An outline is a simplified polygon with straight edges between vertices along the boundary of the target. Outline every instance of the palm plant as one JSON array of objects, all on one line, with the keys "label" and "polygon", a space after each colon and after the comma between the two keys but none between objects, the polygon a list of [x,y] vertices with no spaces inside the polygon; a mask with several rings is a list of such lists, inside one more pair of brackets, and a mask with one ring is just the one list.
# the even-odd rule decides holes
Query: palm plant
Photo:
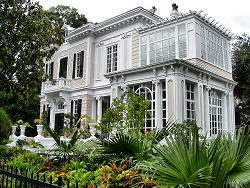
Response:
[{"label": "palm plant", "polygon": [[[73,152],[76,148],[76,144],[80,137],[81,137],[82,133],[82,132],[77,129],[74,131],[73,135],[69,141],[61,140],[60,134],[59,134],[55,131],[50,128],[48,124],[44,121],[43,123],[45,128],[52,138],[54,139],[56,147],[54,154],[55,155],[56,155],[59,160],[59,162],[65,161]],[[75,126],[77,127],[78,124],[80,124],[82,118],[86,117],[82,115],[78,121]]]},{"label": "palm plant", "polygon": [[210,187],[236,186],[236,185],[240,187],[249,185],[250,179],[250,146],[249,133],[249,129],[241,128],[234,136],[228,135],[222,135],[218,136],[208,149],[208,153],[211,166],[211,176],[214,177]]},{"label": "palm plant", "polygon": [[240,130],[234,137],[222,135],[220,135],[208,145],[206,137],[201,138],[198,133],[198,129],[196,125],[187,129],[178,129],[166,139],[167,144],[166,146],[154,147],[158,154],[159,155],[153,156],[155,162],[144,161],[138,164],[138,168],[145,172],[140,175],[155,179],[151,182],[159,183],[159,187],[222,187],[226,186],[231,187],[236,185],[241,186],[248,184],[250,179],[249,135],[249,131]]},{"label": "palm plant", "polygon": [[148,132],[150,133],[147,134],[143,133],[136,129],[131,129],[128,133],[122,132],[117,132],[114,136],[107,139],[101,140],[100,139],[99,143],[103,148],[106,153],[121,155],[126,158],[128,158],[132,157],[140,161],[144,160],[149,158],[150,154],[153,154],[153,147],[151,146],[158,144],[158,142],[162,139],[164,134],[165,134],[165,130]]}]

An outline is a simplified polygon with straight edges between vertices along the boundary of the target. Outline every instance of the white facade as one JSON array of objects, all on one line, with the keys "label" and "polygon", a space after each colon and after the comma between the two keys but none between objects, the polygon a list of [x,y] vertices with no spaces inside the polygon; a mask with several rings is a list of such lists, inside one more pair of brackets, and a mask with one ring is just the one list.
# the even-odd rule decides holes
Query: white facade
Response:
[{"label": "white facade", "polygon": [[49,113],[49,120],[51,127],[59,129],[62,121],[59,114],[70,113],[78,118],[80,114],[88,114],[94,119],[100,120],[105,109],[109,107],[114,97],[119,97],[122,92],[130,88],[139,93],[145,93],[152,102],[151,109],[152,118],[147,121],[145,128],[150,129],[163,127],[169,121],[181,123],[185,120],[196,120],[202,131],[212,137],[222,131],[234,131],[234,117],[233,88],[236,84],[232,78],[232,71],[230,45],[230,35],[211,23],[199,13],[190,11],[186,14],[180,14],[178,18],[164,19],[145,9],[139,7],[100,23],[89,23],[77,29],[69,31],[65,42],[54,55],[46,67],[47,73],[51,75],[56,82],[55,86],[48,81],[43,83],[41,94],[41,113],[46,109]]}]

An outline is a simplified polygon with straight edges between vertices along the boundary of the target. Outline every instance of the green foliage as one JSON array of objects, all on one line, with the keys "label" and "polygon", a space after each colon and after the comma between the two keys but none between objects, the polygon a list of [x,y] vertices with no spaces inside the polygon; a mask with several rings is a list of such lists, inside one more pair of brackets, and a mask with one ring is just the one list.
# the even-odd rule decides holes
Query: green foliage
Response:
[{"label": "green foliage", "polygon": [[39,113],[39,99],[40,89],[43,78],[44,70],[44,59],[49,60],[58,48],[64,41],[64,32],[59,26],[54,26],[45,13],[41,6],[36,2],[29,0],[16,1],[2,0],[0,3],[0,34],[1,32],[0,41],[0,89],[0,106],[2,106],[10,116],[10,117],[13,122],[19,119],[29,122],[33,122],[33,119],[37,118]]},{"label": "green foliage", "polygon": [[2,108],[0,108],[0,140],[4,139],[8,139],[11,134],[12,130],[12,124],[8,116]]},{"label": "green foliage", "polygon": [[84,14],[79,14],[76,8],[72,8],[68,6],[60,5],[58,5],[55,7],[48,8],[50,9],[46,11],[46,15],[48,16],[50,20],[52,20],[54,24],[60,26],[58,27],[62,27],[65,23],[66,24],[74,28],[76,28],[82,26],[82,25],[87,23],[87,19]]},{"label": "green foliage", "polygon": [[60,162],[67,160],[72,153],[75,149],[75,145],[79,138],[80,138],[81,134],[78,130],[75,130],[75,131],[72,137],[69,142],[62,140],[61,141],[60,135],[58,135],[56,131],[52,130],[49,126],[45,124],[45,128],[52,138],[53,138],[56,143],[56,147],[54,155],[56,155]]},{"label": "green foliage", "polygon": [[7,165],[20,168],[18,169],[20,170],[24,170],[28,169],[30,170],[37,171],[39,168],[40,164],[42,160],[37,154],[28,151],[24,151],[20,153],[11,157],[10,160],[7,161]]},{"label": "green foliage", "polygon": [[143,133],[137,130],[131,130],[127,133],[121,132],[119,132],[114,136],[110,138],[102,140],[100,140],[100,144],[103,148],[106,153],[115,154],[116,154],[123,157],[124,158],[128,158],[132,157],[140,161],[147,159],[153,154],[153,146],[157,144],[161,139],[161,135],[165,134],[165,130],[159,131],[155,131],[151,130],[150,132],[146,131]]},{"label": "green foliage", "polygon": [[249,96],[250,90],[250,36],[246,34],[241,35],[243,36],[237,36],[236,40],[233,45],[233,79],[237,82],[238,82],[234,89],[234,94],[235,96],[238,100],[238,104],[236,108],[236,125],[241,125],[243,124],[250,125],[250,94]]},{"label": "green foliage", "polygon": [[170,134],[166,140],[167,146],[154,147],[158,154],[158,155],[151,157],[155,160],[141,162],[137,166],[145,172],[141,176],[149,177],[155,179],[155,181],[146,181],[149,182],[154,182],[159,184],[159,187],[218,187],[238,185],[240,186],[249,184],[250,178],[250,156],[249,131],[240,130],[235,137],[219,135],[215,140],[211,140],[209,146],[206,137],[201,138],[198,133],[198,129],[195,124],[188,129],[179,128],[174,131],[174,134]]},{"label": "green foliage", "polygon": [[142,129],[145,125],[145,117],[150,116],[150,114],[148,110],[150,106],[150,101],[146,100],[144,95],[136,95],[132,90],[126,91],[128,92],[123,93],[121,97],[119,98],[114,99],[111,108],[107,109],[101,120],[101,124],[99,126],[101,127],[101,131],[104,132],[110,132],[110,131],[112,127],[116,127],[118,130],[122,130],[128,128]]}]

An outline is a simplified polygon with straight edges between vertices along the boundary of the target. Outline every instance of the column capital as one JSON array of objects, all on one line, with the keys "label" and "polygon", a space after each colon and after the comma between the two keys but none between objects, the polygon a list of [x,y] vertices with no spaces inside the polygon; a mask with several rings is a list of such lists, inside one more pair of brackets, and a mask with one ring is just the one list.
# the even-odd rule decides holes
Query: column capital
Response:
[{"label": "column capital", "polygon": [[94,98],[96,98],[96,100],[101,101],[103,100],[103,97],[102,96],[98,96]]},{"label": "column capital", "polygon": [[159,86],[161,82],[160,81],[159,79],[156,79],[152,81],[152,84],[156,84],[154,85]]}]

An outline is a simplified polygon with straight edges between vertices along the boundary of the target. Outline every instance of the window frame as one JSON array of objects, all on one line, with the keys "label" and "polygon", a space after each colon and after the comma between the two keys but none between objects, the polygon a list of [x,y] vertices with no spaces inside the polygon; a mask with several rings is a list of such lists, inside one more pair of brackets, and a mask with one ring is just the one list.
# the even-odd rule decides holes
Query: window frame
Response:
[{"label": "window frame", "polygon": [[[58,76],[57,77],[58,79],[61,78],[67,79],[68,75],[68,71],[69,61],[69,55],[67,54],[68,55],[60,56],[58,59]],[[67,58],[67,65],[66,78],[62,77],[60,77],[60,71],[61,63],[60,63],[62,59],[65,59],[63,58]]]},{"label": "window frame", "polygon": [[[118,71],[118,50],[119,46],[118,43],[114,43],[114,44],[106,46],[106,73],[109,73]],[[115,57],[116,61],[114,61],[114,54],[116,55]],[[114,48],[116,49],[115,54],[114,52]],[[111,48],[110,50],[110,54],[109,52],[109,48]],[[107,61],[111,60],[110,61],[110,62]],[[114,64],[115,62],[115,66]]]},{"label": "window frame", "polygon": [[223,120],[222,97],[222,93],[216,90],[209,90],[209,95],[208,93],[209,100],[208,104],[209,116],[209,133],[210,137],[212,137],[216,136],[223,131]]},{"label": "window frame", "polygon": [[[196,84],[192,83],[186,81],[185,84],[185,120],[188,121],[195,121],[197,120],[196,115],[196,99],[195,101],[196,93],[195,85]],[[189,105],[186,104],[190,103],[189,104]],[[192,97],[193,95],[193,99]],[[188,116],[189,114],[189,118]],[[188,97],[189,96],[191,97]]]}]

